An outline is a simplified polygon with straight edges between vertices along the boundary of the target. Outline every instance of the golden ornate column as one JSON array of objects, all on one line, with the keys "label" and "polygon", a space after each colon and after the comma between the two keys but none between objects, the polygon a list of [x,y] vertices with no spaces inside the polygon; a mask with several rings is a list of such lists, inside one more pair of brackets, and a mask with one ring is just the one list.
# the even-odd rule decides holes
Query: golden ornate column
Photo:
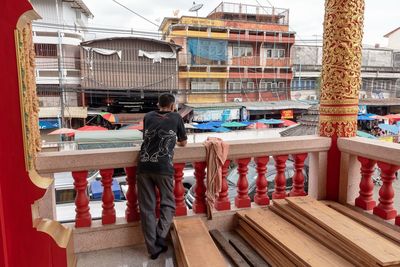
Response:
[{"label": "golden ornate column", "polygon": [[322,77],[320,103],[320,115],[319,130],[320,136],[332,137],[332,147],[328,154],[327,198],[336,200],[339,188],[340,151],[338,151],[336,143],[338,137],[352,137],[356,135],[357,127],[358,99],[361,80],[361,67],[364,9],[365,5],[363,0],[326,0],[325,6],[323,56]]}]

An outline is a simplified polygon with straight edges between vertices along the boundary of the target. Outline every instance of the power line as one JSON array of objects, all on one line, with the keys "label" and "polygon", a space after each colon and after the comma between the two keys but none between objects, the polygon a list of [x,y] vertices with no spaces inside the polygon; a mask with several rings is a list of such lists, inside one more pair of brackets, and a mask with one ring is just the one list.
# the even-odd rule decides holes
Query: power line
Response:
[{"label": "power line", "polygon": [[139,14],[131,9],[115,0],[112,1],[119,5],[131,12],[136,15],[150,23],[156,26],[157,27],[158,27],[160,26],[156,24],[143,16]]}]

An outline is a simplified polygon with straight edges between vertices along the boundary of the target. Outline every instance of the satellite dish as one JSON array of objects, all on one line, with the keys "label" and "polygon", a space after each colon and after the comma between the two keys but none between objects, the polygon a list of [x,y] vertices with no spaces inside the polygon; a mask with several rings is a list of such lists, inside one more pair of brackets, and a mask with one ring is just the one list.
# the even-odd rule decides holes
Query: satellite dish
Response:
[{"label": "satellite dish", "polygon": [[203,4],[197,4],[194,2],[193,1],[193,5],[189,10],[189,12],[196,12],[196,13],[198,17],[198,10],[200,10],[203,6]]}]

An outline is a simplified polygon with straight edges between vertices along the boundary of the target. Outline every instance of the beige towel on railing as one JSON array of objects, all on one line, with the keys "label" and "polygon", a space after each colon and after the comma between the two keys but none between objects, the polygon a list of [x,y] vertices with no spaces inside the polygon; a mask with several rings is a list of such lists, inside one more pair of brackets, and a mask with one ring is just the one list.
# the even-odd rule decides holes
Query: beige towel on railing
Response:
[{"label": "beige towel on railing", "polygon": [[212,137],[208,137],[206,141],[203,143],[206,149],[206,162],[207,168],[206,191],[207,213],[208,219],[212,219],[212,214],[214,207],[215,198],[216,198],[221,189],[222,181],[222,168],[224,164],[227,159],[229,149],[229,145],[219,138]]}]

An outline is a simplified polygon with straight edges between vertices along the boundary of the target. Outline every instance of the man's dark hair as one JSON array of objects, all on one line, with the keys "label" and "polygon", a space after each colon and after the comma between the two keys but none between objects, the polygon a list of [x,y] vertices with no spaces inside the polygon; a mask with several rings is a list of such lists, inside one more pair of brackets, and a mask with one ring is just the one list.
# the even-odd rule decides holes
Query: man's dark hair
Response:
[{"label": "man's dark hair", "polygon": [[163,108],[168,107],[172,104],[176,103],[175,102],[175,98],[172,94],[166,93],[161,95],[160,94],[158,101],[158,105]]}]

